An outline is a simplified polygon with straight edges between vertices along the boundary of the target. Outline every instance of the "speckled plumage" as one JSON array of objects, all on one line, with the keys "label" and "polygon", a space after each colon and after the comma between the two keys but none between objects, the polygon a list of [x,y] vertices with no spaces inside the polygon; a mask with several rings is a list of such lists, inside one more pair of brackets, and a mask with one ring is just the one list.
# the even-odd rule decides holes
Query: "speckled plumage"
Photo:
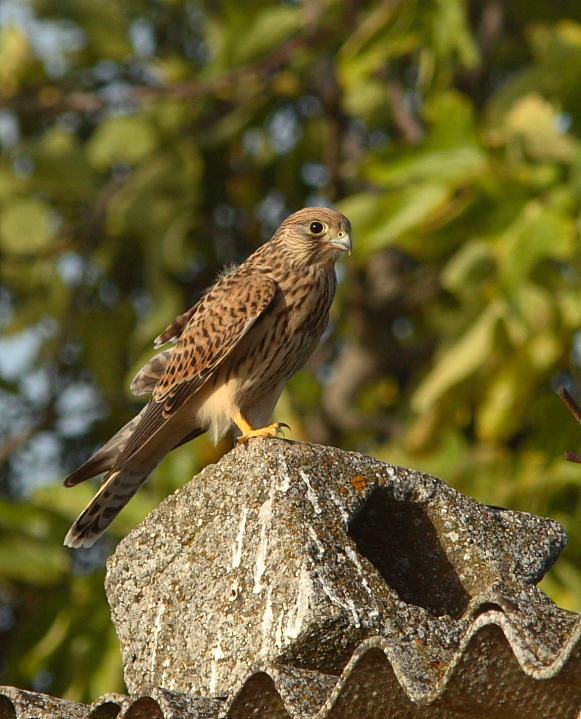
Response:
[{"label": "speckled plumage", "polygon": [[135,394],[153,393],[149,403],[98,452],[65,480],[65,486],[72,486],[102,472],[107,472],[99,492],[73,525],[65,540],[68,546],[91,546],[135,493],[168,452],[204,432],[210,431],[215,442],[236,423],[243,434],[243,440],[264,434],[275,435],[280,425],[269,425],[277,401],[287,380],[303,365],[316,346],[328,323],[329,310],[336,290],[335,262],[343,251],[350,250],[350,223],[342,214],[326,208],[306,208],[289,217],[270,240],[259,248],[240,266],[225,273],[217,281],[189,311],[179,316],[156,340],[156,348],[170,341],[175,345],[154,356],[137,375],[130,386]]}]

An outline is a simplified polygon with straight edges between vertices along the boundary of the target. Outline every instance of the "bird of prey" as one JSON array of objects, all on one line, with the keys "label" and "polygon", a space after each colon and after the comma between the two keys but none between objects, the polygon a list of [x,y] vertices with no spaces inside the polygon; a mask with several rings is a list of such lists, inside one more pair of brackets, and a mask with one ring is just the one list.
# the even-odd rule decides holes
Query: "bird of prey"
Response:
[{"label": "bird of prey", "polygon": [[350,222],[344,215],[327,208],[317,207],[300,210],[285,220],[270,240],[261,246],[241,265],[222,274],[191,309],[178,317],[155,341],[156,349],[169,342],[174,345],[154,356],[135,377],[130,388],[137,395],[152,393],[148,404],[91,458],[65,479],[65,486],[70,487],[106,471],[100,490],[72,526],[64,540],[69,547],[89,547],[94,543],[170,451],[209,430],[215,443],[235,424],[241,433],[238,441],[244,443],[253,437],[276,436],[284,425],[272,422],[273,411],[286,382],[306,361],[315,348],[328,323],[329,312],[336,288],[335,262],[344,251],[351,252]]}]

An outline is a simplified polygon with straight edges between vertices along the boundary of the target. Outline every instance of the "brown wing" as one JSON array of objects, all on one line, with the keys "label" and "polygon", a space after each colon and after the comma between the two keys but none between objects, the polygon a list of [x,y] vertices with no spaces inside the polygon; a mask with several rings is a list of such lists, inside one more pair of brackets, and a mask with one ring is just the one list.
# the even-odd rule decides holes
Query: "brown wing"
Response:
[{"label": "brown wing", "polygon": [[[154,341],[154,347],[156,349],[169,342],[176,343],[195,312],[197,308],[197,303],[189,310],[175,318],[168,326]],[[238,269],[238,265],[233,263],[220,272],[217,279],[219,280]]]},{"label": "brown wing", "polygon": [[173,347],[153,356],[135,376],[131,383],[130,388],[133,394],[137,396],[153,392],[156,385],[163,373],[173,350]]},{"label": "brown wing", "polygon": [[171,324],[154,340],[154,348],[158,348],[167,343],[168,342],[177,342],[181,334],[189,322],[196,310],[197,304],[191,308],[191,309],[175,318]]},{"label": "brown wing", "polygon": [[198,391],[227,357],[271,303],[275,295],[277,286],[274,280],[261,273],[235,271],[222,278],[197,304],[175,347],[171,351],[162,375],[154,389],[152,397],[139,423],[112,469],[117,468],[154,436],[188,398]]}]

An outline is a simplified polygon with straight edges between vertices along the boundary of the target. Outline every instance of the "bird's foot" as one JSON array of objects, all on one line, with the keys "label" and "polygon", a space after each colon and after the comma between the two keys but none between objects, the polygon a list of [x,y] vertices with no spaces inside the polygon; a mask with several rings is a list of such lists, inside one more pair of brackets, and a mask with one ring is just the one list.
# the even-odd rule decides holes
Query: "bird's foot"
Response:
[{"label": "bird's foot", "polygon": [[256,429],[253,429],[240,436],[237,440],[238,444],[242,444],[245,445],[251,438],[268,436],[275,437],[280,434],[284,437],[283,427],[290,430],[289,424],[276,422],[268,426]]}]

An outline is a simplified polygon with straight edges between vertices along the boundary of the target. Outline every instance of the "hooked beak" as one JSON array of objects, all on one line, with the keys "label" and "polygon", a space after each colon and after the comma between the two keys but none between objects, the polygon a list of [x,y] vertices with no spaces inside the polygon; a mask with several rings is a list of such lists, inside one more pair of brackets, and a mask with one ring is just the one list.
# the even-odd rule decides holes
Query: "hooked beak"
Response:
[{"label": "hooked beak", "polygon": [[350,234],[342,230],[337,234],[335,239],[331,240],[331,243],[339,249],[343,251],[347,251],[350,256],[352,249],[352,244]]}]

